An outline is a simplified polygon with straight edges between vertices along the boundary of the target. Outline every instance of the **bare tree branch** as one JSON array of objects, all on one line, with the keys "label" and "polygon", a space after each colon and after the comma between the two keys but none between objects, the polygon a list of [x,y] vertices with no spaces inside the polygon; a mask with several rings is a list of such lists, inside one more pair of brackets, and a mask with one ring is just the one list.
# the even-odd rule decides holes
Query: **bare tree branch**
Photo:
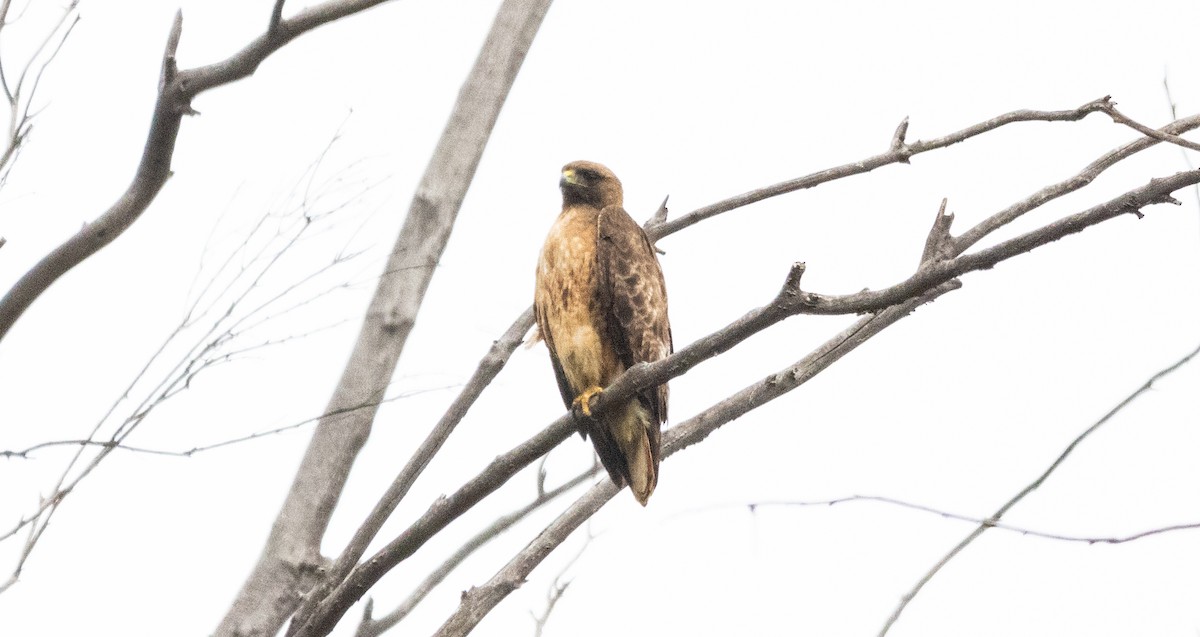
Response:
[{"label": "bare tree branch", "polygon": [[[959,286],[956,282],[947,282],[923,295],[869,317],[864,317],[796,363],[745,388],[665,432],[662,450],[664,459],[702,440],[722,425],[796,388],[887,327],[909,314],[918,307]],[[619,491],[610,480],[603,480],[572,505],[484,585],[470,589],[464,593],[459,607],[434,635],[438,637],[460,637],[467,634],[504,598],[523,583],[533,569],[583,522],[588,519]]]},{"label": "bare tree branch", "polygon": [[[987,530],[997,526],[999,520],[1014,506],[1044,483],[1049,477],[1083,441],[1141,395],[1153,388],[1155,382],[1184,366],[1200,353],[1200,346],[1197,347],[1178,360],[1152,375],[1149,379],[1073,440],[1040,476],[1022,489],[955,546],[918,580],[912,589],[902,596],[900,601],[886,621],[878,634],[882,637],[887,634],[909,604],[922,589],[946,564]],[[1129,541],[1148,535],[1164,532],[1159,530],[1133,536],[1119,541]],[[1178,528],[1190,528],[1191,525],[1184,525]]]},{"label": "bare tree branch", "polygon": [[[414,198],[369,308],[353,352],[326,411],[335,413],[347,406],[369,404],[379,401],[392,375],[467,190],[505,98],[549,6],[549,0],[506,0],[501,6],[475,64],[464,85]],[[318,583],[322,587],[310,594],[291,626],[302,625],[314,599],[320,599],[331,578],[314,579],[310,564],[323,564],[319,546],[356,455],[366,441],[377,409],[366,407],[321,420],[317,427],[259,561],[215,634],[219,637],[230,635],[274,635],[301,603],[301,595]],[[318,6],[280,23],[280,37],[290,37],[291,27],[320,10]]]},{"label": "bare tree branch", "polygon": [[912,156],[953,145],[1012,123],[1036,121],[1054,122],[1063,121],[1078,121],[1091,113],[1103,111],[1109,100],[1107,96],[1087,103],[1075,109],[1060,111],[1043,111],[1021,110],[1009,112],[945,136],[926,141],[905,142],[909,120],[904,119],[898,127],[885,153],[751,191],[698,209],[659,226],[651,236],[656,238],[669,234],[708,218],[776,196],[812,187],[841,178],[867,173],[889,164],[908,163]]},{"label": "bare tree branch", "polygon": [[132,225],[149,206],[171,175],[171,162],[183,115],[196,114],[191,105],[192,99],[204,91],[251,75],[262,61],[296,37],[323,25],[383,3],[387,0],[328,0],[323,3],[305,9],[289,19],[269,23],[274,27],[226,60],[207,66],[181,71],[177,69],[176,54],[182,31],[182,13],[176,14],[164,52],[157,99],[145,148],[133,180],[123,195],[103,214],[49,253],[16,282],[0,300],[0,341],[31,304],[62,275],[110,243]]},{"label": "bare tree branch", "polygon": [[1131,128],[1149,137],[1179,146],[1185,149],[1200,151],[1200,145],[1169,133],[1153,129],[1129,118],[1118,110],[1115,103],[1109,101],[1103,110],[1117,123]]},{"label": "bare tree branch", "polygon": [[[1070,543],[1097,544],[1123,544],[1163,534],[1186,530],[1200,530],[1200,522],[1174,524],[1118,536],[1089,536],[1061,534],[1008,524],[991,517],[984,518],[956,513],[917,503],[886,496],[857,494],[822,500],[784,500],[760,501],[699,509],[704,510],[735,507],[747,508],[753,513],[760,509],[776,507],[829,507],[854,502],[884,504],[931,514],[939,517],[993,528],[1026,536]],[[696,511],[679,514],[686,515]]]},{"label": "bare tree branch", "polygon": [[[1110,115],[1116,122],[1118,116],[1108,95],[1074,109],[1063,111],[1042,111],[1020,110],[1007,113],[947,135],[927,141],[905,142],[908,126],[907,117],[899,126],[890,144],[888,152],[755,190],[705,206],[668,222],[647,229],[651,237],[657,239],[714,216],[776,196],[812,187],[842,178],[866,173],[890,164],[907,163],[912,156],[953,145],[1012,123],[1036,121],[1077,121],[1094,112],[1102,112]],[[1139,139],[1099,159],[1078,175],[1042,190],[1041,196],[1029,197],[1029,204],[1041,205],[1047,201],[1084,187],[1111,165],[1162,141],[1176,143],[1179,134],[1200,127],[1200,116],[1192,116],[1174,122],[1160,129],[1153,135]],[[956,248],[961,252],[998,227],[1018,217],[1029,209],[1016,208],[998,213],[987,223],[957,239]],[[1139,124],[1139,129],[1153,130]]]}]

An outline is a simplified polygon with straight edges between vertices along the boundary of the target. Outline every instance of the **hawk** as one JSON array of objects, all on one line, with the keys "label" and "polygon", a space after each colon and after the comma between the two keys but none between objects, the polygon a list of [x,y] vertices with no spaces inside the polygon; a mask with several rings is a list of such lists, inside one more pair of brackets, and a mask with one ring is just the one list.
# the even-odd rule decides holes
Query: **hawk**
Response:
[{"label": "hawk", "polygon": [[550,230],[541,253],[536,273],[535,314],[540,335],[546,342],[562,398],[568,408],[578,407],[584,416],[580,434],[590,437],[603,465],[616,485],[629,484],[635,499],[645,506],[657,483],[662,423],[667,420],[668,388],[666,384],[644,390],[622,405],[617,405],[593,419],[588,402],[633,364],[658,361],[673,352],[664,279],[654,248],[643,229],[624,211],[622,184],[608,168],[595,162],[575,161],[563,167],[559,184],[563,197],[562,210]]}]

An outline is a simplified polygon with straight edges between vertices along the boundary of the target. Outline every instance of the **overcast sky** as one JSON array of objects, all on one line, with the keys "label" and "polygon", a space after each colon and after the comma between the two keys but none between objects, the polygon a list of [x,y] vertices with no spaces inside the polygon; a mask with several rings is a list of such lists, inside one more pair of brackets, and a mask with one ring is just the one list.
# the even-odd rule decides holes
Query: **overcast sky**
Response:
[{"label": "overcast sky", "polygon": [[[964,286],[907,318],[795,392],[733,423],[663,464],[658,489],[645,510],[622,493],[592,520],[592,542],[567,572],[573,583],[548,623],[546,635],[875,635],[902,595],[974,526],[880,503],[748,509],[748,503],[874,494],[984,518],[1040,474],[1071,440],[1147,379],[1197,345],[1200,212],[1190,190],[1178,206],[1154,206],[963,279]],[[334,555],[491,344],[531,302],[536,253],[561,203],[556,185],[561,164],[580,158],[603,162],[624,181],[628,211],[644,220],[668,193],[673,217],[735,194],[883,152],[904,116],[911,140],[936,137],[1014,109],[1066,110],[1110,94],[1126,114],[1156,128],[1171,120],[1165,77],[1182,116],[1200,111],[1200,6],[1193,2],[821,3],[561,0],[552,7],[503,110],[390,391],[326,539]],[[273,55],[252,78],[201,95],[181,132],[170,182],[135,227],[54,285],[0,343],[0,450],[87,436],[180,322],[207,282],[266,214],[267,221],[245,245],[270,252],[294,231],[298,205],[330,211],[262,283],[253,299],[264,300],[345,253],[363,253],[296,291],[295,301],[350,283],[245,335],[244,346],[329,327],[211,369],[140,424],[129,445],[180,452],[319,416],[343,367],[373,284],[445,119],[499,4],[494,0],[403,0],[322,28]],[[312,427],[181,457],[128,452],[113,454],[68,498],[14,587],[0,596],[0,624],[9,635],[207,635],[214,629],[260,551]],[[939,201],[948,198],[958,232],[1138,136],[1099,114],[1080,122],[1020,124],[865,175],[773,199],[705,222],[660,242],[677,348],[771,300],[793,261],[807,262],[806,289],[837,294],[890,285],[911,275]],[[82,0],[82,19],[43,82],[34,135],[0,196],[0,290],[5,290],[43,254],[106,209],[128,184],[143,147],[171,15],[183,7],[182,67],[222,60],[264,30],[271,1]],[[951,562],[908,607],[890,635],[1196,635],[1200,627],[1200,550],[1194,530],[1117,545],[1069,543],[992,530]],[[1005,518],[1020,527],[1073,536],[1108,537],[1200,520],[1199,369],[1185,366],[1088,439],[1049,481]],[[385,540],[494,457],[539,430],[563,411],[544,348],[519,349],[381,534]],[[801,358],[856,317],[797,317],[672,382],[672,419],[680,422],[730,393]],[[386,612],[476,528],[534,495],[534,476],[528,470],[375,587],[376,613]],[[1006,238],[1188,167],[1179,148],[1161,146],[1138,156],[1001,233]],[[419,607],[402,634],[429,634],[453,610],[463,589],[483,582],[561,509],[560,503],[480,552]],[[58,448],[0,462],[0,532],[5,532],[50,491],[75,449]],[[582,532],[548,560],[477,629],[483,635],[530,635],[548,588],[584,542]],[[590,462],[591,446],[574,437],[550,456],[550,483],[566,480]],[[3,34],[5,67],[32,51],[19,30],[55,11],[43,1]],[[181,354],[176,343],[113,414],[124,419]],[[20,549],[21,536],[0,543],[0,580],[6,577]],[[353,635],[355,608],[336,634]]]}]

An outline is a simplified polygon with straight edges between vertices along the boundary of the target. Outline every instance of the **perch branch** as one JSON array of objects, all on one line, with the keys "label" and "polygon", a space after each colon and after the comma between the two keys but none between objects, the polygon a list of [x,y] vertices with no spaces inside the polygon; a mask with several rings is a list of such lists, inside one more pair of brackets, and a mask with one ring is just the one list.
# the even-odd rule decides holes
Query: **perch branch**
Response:
[{"label": "perch branch", "polygon": [[[955,282],[948,282],[923,295],[869,317],[864,317],[796,363],[743,389],[666,432],[663,443],[664,459],[702,440],[719,427],[796,388],[884,329],[942,294],[958,287]],[[436,637],[460,637],[466,635],[506,596],[521,585],[536,566],[583,522],[588,519],[619,491],[610,480],[602,480],[566,510],[485,584],[464,592],[460,606],[435,634]]]}]

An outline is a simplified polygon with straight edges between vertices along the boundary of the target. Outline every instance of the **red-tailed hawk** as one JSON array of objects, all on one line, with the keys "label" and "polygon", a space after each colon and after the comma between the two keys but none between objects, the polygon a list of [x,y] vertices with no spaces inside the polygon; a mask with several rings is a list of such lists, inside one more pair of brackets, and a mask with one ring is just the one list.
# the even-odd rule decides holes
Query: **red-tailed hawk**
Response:
[{"label": "red-tailed hawk", "polygon": [[673,352],[665,286],[654,248],[645,233],[624,210],[622,184],[609,169],[597,163],[578,161],[563,166],[560,183],[564,205],[546,240],[537,267],[534,311],[541,337],[545,340],[564,403],[570,408],[577,405],[585,417],[581,434],[590,436],[603,465],[616,485],[629,484],[634,497],[644,506],[657,485],[661,425],[667,420],[668,388],[666,384],[643,391],[623,405],[618,405],[593,419],[588,401],[633,364],[660,360]]}]

